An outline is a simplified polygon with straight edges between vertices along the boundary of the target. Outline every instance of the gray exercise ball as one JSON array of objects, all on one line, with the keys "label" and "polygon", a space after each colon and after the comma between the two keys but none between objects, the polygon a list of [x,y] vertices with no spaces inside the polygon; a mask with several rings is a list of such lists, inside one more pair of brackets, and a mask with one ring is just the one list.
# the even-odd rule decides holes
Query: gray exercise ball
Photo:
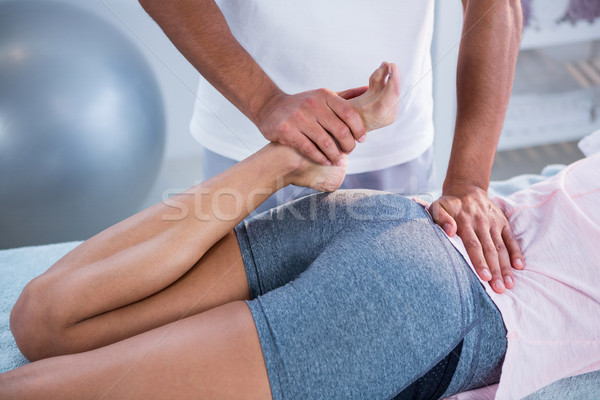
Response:
[{"label": "gray exercise ball", "polygon": [[85,239],[136,211],[154,182],[162,159],[165,136],[165,119],[162,98],[155,78],[145,59],[115,26],[90,12],[64,2],[21,0],[0,2],[0,248]]}]

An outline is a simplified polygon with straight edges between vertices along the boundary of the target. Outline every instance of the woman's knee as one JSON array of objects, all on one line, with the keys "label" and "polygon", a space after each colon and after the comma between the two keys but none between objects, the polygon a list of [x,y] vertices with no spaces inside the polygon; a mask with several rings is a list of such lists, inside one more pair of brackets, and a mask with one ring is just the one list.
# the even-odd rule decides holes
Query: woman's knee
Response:
[{"label": "woman's knee", "polygon": [[42,275],[27,284],[11,311],[10,318],[10,328],[19,349],[28,360],[32,361],[66,353],[65,326],[60,316],[63,312],[61,305],[57,304],[56,297],[53,293],[57,290],[56,284]]}]

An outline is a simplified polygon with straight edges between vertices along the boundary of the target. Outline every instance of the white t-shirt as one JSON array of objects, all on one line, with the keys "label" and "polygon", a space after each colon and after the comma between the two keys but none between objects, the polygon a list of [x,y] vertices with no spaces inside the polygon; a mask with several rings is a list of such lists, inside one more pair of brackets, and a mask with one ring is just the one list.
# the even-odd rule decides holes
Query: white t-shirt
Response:
[{"label": "white t-shirt", "polygon": [[[291,94],[324,87],[336,91],[367,85],[370,74],[384,61],[395,62],[403,76],[401,100],[397,121],[390,126],[370,133],[365,143],[358,145],[349,157],[348,173],[358,173],[382,169],[414,159],[430,147],[433,141],[431,56],[430,49],[433,27],[433,0],[217,0],[234,36],[278,86],[287,93]],[[242,160],[268,143],[253,123],[238,110],[205,80],[201,78],[194,114],[190,126],[193,136],[207,149],[232,159]]]}]

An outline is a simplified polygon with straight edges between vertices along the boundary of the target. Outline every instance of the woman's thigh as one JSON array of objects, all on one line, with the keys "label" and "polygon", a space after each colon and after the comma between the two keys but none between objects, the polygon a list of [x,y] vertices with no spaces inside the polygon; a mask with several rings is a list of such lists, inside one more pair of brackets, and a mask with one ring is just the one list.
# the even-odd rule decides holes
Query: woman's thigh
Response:
[{"label": "woman's thigh", "polygon": [[32,363],[13,371],[0,375],[0,398],[7,399],[177,399],[271,399],[267,374],[254,322],[246,304],[240,300],[144,333],[102,348],[82,353],[51,358]]},{"label": "woman's thigh", "polygon": [[[251,299],[244,267],[235,234],[231,232],[218,242],[186,273],[166,288],[143,299],[85,319],[77,323],[65,324],[62,318],[53,318],[55,314],[77,312],[81,305],[63,294],[71,292],[74,284],[77,290],[85,290],[96,297],[103,294],[96,288],[80,288],[81,284],[72,277],[78,272],[67,265],[63,268],[55,269],[37,279],[35,290],[24,293],[13,309],[14,319],[21,318],[28,323],[12,323],[12,329],[25,347],[35,345],[45,349],[54,348],[53,355],[81,352],[104,346],[233,301]],[[132,287],[143,285],[146,277],[132,274],[130,279]],[[55,312],[51,309],[58,304],[62,306]]]},{"label": "woman's thigh", "polygon": [[[321,196],[321,200],[336,202],[338,228],[309,264],[286,284],[276,288],[258,285],[262,292],[253,300],[248,302],[257,326],[274,398],[390,398],[401,394],[457,349],[476,324],[480,315],[475,281],[465,262],[417,204],[395,195],[363,191],[342,193],[332,196]],[[255,246],[251,238],[248,243],[256,270],[262,272],[279,266],[262,253],[266,251],[265,242]],[[291,248],[314,248],[312,240],[322,232],[316,228],[312,235],[296,229],[297,235],[273,234],[280,239],[292,241]],[[279,248],[274,253],[283,265],[295,262],[278,254]],[[503,326],[498,313],[486,323]],[[487,361],[497,364],[504,352],[500,351],[497,358]],[[469,346],[478,346],[478,340],[469,340]],[[502,331],[497,329],[499,342],[504,339]],[[326,207],[317,207],[317,216],[325,217],[319,212]],[[468,374],[474,372],[469,368],[460,367]],[[476,359],[469,348],[471,360]],[[461,380],[462,385],[468,381],[468,377]],[[323,244],[317,240],[316,248]]]}]

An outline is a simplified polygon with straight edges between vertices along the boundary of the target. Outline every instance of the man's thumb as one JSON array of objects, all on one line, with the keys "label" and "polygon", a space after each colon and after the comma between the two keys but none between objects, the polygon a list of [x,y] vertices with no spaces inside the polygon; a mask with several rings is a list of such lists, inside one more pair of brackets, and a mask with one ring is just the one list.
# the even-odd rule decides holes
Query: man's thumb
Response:
[{"label": "man's thumb", "polygon": [[359,87],[350,89],[340,92],[336,94],[346,100],[348,100],[359,96],[363,94],[368,90],[368,86],[362,86],[364,87]]}]

